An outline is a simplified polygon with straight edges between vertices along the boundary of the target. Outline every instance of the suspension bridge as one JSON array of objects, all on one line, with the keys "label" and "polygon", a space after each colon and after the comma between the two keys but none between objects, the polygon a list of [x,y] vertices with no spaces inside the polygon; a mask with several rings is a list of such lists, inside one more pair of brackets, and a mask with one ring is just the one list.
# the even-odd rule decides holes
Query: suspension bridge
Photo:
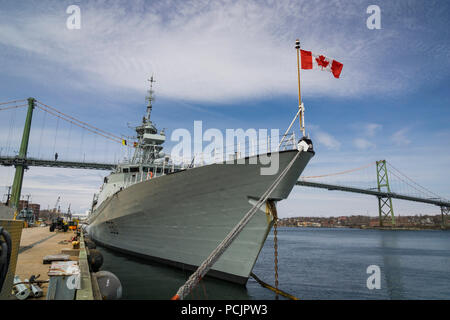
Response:
[{"label": "suspension bridge", "polygon": [[[31,166],[62,168],[69,168],[103,170],[113,170],[121,159],[130,159],[134,147],[133,143],[127,142],[134,137],[121,136],[105,131],[58,110],[33,98],[0,103],[0,166],[14,166],[16,170],[12,187],[11,198],[9,202],[12,207],[18,208],[21,193],[24,171]],[[434,205],[440,207],[443,225],[445,225],[450,209],[450,201],[438,195],[417,183],[385,160],[380,160],[368,164],[364,166],[329,174],[313,176],[302,176],[296,184],[302,187],[317,188],[375,196],[378,200],[379,218],[380,226],[390,225],[395,227],[395,217],[392,199],[398,199]],[[353,175],[359,183],[351,182],[348,177]],[[347,177],[342,181],[336,181],[337,177]],[[33,123],[33,136],[31,133]]]},{"label": "suspension bridge", "polygon": [[[442,226],[446,225],[446,220],[450,210],[450,201],[438,195],[417,183],[397,169],[385,160],[380,160],[361,167],[351,169],[340,172],[322,175],[312,176],[302,176],[295,184],[300,186],[324,189],[331,191],[338,191],[354,193],[374,196],[378,199],[379,219],[379,223],[381,227],[390,219],[389,223],[394,227],[395,221],[394,209],[392,199],[397,199],[422,203],[433,205],[440,207],[441,213]],[[375,168],[376,176],[376,186],[357,187],[336,183],[313,181],[358,172]],[[395,178],[395,184],[401,192],[394,192],[391,190],[392,182],[392,178]]]}]

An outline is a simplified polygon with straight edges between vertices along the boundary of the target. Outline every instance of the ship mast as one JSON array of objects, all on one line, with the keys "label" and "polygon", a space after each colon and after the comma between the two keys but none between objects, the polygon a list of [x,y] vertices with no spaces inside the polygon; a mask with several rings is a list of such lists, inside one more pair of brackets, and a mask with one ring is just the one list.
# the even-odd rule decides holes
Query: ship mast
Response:
[{"label": "ship mast", "polygon": [[153,77],[153,74],[150,79],[147,80],[150,82],[150,88],[148,91],[149,95],[145,98],[148,102],[147,108],[146,123],[150,122],[150,117],[152,109],[152,101],[154,101],[154,99],[153,95],[154,91],[152,88],[153,83],[156,82]]},{"label": "ship mast", "polygon": [[164,148],[160,145],[165,141],[164,129],[159,134],[156,128],[150,120],[152,108],[152,102],[155,100],[154,95],[153,84],[155,82],[153,75],[148,80],[150,83],[150,87],[148,91],[148,96],[146,96],[147,103],[147,113],[142,119],[142,124],[136,127],[135,128],[137,135],[137,141],[134,145],[135,151],[131,162],[135,164],[138,163],[146,163],[158,159],[159,152]]},{"label": "ship mast", "polygon": [[301,69],[299,57],[300,47],[300,43],[299,39],[296,39],[296,46],[295,46],[297,53],[297,65],[298,85],[298,91],[299,117],[300,129],[304,137],[306,136],[305,132],[304,115],[304,106],[302,102],[301,96],[300,81],[300,69]]}]

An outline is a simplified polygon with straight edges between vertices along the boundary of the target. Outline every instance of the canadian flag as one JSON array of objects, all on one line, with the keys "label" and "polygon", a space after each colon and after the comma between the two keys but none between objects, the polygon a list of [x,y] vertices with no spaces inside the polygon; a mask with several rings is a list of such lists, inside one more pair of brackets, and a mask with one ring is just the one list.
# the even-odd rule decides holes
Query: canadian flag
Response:
[{"label": "canadian flag", "polygon": [[343,64],[335,60],[333,60],[322,55],[315,54],[310,51],[301,50],[301,69],[315,69],[319,68],[323,70],[327,70],[333,74],[335,78],[339,78],[341,72],[343,67]]}]

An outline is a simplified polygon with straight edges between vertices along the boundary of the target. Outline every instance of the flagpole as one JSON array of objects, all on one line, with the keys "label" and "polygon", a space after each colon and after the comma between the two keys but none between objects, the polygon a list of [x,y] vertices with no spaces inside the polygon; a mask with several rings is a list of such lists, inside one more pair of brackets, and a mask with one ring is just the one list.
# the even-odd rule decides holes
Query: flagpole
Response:
[{"label": "flagpole", "polygon": [[[298,99],[299,109],[301,109],[302,102],[301,101],[301,97],[300,78],[300,43],[299,39],[296,39],[296,46],[295,46],[297,53],[297,64],[298,84]],[[299,110],[299,118],[300,130],[302,131],[303,135],[304,137],[305,135],[305,130],[303,124],[303,110]]]}]

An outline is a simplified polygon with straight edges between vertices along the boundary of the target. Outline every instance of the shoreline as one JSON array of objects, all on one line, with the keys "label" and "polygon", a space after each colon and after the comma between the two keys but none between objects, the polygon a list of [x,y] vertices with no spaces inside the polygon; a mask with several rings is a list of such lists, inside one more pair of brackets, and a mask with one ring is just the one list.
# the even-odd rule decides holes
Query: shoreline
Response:
[{"label": "shoreline", "polygon": [[439,226],[421,227],[403,227],[399,226],[395,227],[385,226],[381,227],[377,226],[330,226],[325,227],[321,226],[322,227],[314,226],[302,226],[282,225],[278,225],[278,227],[295,228],[299,228],[299,229],[303,228],[326,229],[330,229],[347,228],[351,229],[374,230],[382,230],[405,231],[422,231],[431,230],[442,231],[446,231],[450,230],[450,226],[444,227]]}]

